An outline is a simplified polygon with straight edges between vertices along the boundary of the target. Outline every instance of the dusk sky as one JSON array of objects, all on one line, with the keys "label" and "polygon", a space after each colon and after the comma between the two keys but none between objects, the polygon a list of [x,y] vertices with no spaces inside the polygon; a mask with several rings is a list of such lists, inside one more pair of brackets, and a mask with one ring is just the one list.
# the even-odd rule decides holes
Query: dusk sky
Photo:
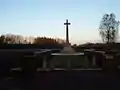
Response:
[{"label": "dusk sky", "polygon": [[50,37],[65,38],[65,28],[64,23],[67,18],[71,24],[69,28],[70,40],[70,42],[80,44],[80,43],[89,42],[97,42],[101,40],[98,29],[102,16],[107,13],[110,14],[111,12],[115,14],[116,16],[116,20],[120,20],[120,0],[0,0],[0,34],[12,33],[13,34],[19,34],[25,36],[43,36]]}]

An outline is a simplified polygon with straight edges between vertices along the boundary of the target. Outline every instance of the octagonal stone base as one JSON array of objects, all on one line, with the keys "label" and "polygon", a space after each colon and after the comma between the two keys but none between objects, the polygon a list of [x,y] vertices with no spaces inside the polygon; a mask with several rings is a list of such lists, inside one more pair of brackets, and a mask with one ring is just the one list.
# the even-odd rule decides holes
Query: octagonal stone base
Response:
[{"label": "octagonal stone base", "polygon": [[75,50],[69,45],[65,45],[67,46],[64,46],[63,50],[60,52],[65,53],[75,53]]}]

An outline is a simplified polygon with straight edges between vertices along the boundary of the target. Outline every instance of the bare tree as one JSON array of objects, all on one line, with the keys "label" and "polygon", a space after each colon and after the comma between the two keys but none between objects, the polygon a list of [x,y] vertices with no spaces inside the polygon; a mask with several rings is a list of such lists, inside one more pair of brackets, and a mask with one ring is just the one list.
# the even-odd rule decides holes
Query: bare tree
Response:
[{"label": "bare tree", "polygon": [[112,12],[109,16],[109,14],[105,14],[103,17],[101,22],[100,23],[100,27],[99,28],[101,37],[102,37],[103,42],[112,43],[116,41],[117,40],[119,25],[119,21],[116,21],[115,18],[116,18],[114,14]]}]

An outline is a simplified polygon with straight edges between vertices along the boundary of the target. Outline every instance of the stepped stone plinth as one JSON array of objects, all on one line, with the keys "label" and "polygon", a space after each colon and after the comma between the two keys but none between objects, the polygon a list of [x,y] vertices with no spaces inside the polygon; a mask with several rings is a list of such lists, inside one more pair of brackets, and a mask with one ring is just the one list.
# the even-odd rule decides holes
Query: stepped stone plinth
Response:
[{"label": "stepped stone plinth", "polygon": [[75,50],[69,45],[65,45],[67,46],[64,46],[63,51],[62,49],[61,53],[75,53]]}]

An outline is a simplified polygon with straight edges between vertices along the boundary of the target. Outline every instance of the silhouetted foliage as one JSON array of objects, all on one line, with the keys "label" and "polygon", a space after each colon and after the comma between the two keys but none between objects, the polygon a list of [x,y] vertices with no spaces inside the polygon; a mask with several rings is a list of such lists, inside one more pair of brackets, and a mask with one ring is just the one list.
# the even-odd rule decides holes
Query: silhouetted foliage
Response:
[{"label": "silhouetted foliage", "polygon": [[3,44],[5,39],[5,37],[6,36],[2,35],[0,37],[0,44]]},{"label": "silhouetted foliage", "polygon": [[10,34],[5,34],[7,35],[1,35],[0,38],[0,49],[33,49],[37,48],[35,49],[40,48],[62,48],[63,44],[64,44],[64,40],[58,39],[49,38],[45,37],[40,37],[32,38],[33,42],[32,40],[32,44],[30,40],[29,41],[29,36],[28,39],[24,38],[23,36]]},{"label": "silhouetted foliage", "polygon": [[55,39],[44,37],[40,38],[42,37],[37,37],[36,39],[35,37],[33,44],[45,45],[49,44],[47,45],[52,45],[59,44]]},{"label": "silhouetted foliage", "polygon": [[120,43],[108,43],[110,44],[104,43],[98,43],[94,44],[95,43],[91,44],[86,44],[80,45],[75,48],[77,52],[78,51],[81,51],[85,49],[93,49],[103,51],[112,50],[116,50],[120,51],[120,46],[119,48],[120,44]]},{"label": "silhouetted foliage", "polygon": [[100,24],[99,30],[100,28],[100,34],[104,42],[111,43],[115,42],[117,39],[118,31],[119,21],[116,21],[115,18],[116,18],[114,14],[112,12],[110,15],[106,14],[104,15]]}]

